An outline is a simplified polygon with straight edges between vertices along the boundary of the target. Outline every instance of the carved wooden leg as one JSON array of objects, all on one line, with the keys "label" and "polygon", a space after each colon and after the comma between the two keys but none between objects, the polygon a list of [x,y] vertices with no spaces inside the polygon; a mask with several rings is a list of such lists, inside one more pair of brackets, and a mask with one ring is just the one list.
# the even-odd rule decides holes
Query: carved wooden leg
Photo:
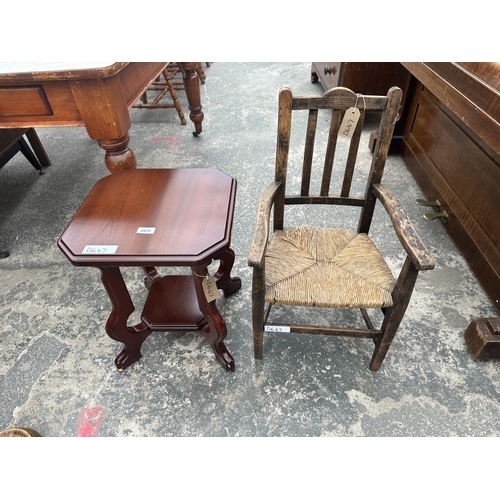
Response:
[{"label": "carved wooden leg", "polygon": [[219,269],[214,276],[217,284],[217,288],[223,290],[225,296],[228,296],[241,288],[241,279],[237,277],[231,277],[230,274],[234,264],[235,256],[233,249],[228,249],[219,257],[220,261]]},{"label": "carved wooden leg", "polygon": [[106,331],[110,338],[123,343],[125,347],[115,359],[115,364],[118,370],[124,370],[141,357],[140,348],[145,339],[149,336],[150,332],[149,328],[142,322],[135,326],[131,327],[127,327],[127,319],[134,310],[133,304],[119,268],[117,267],[104,267],[100,268],[102,281],[110,299],[112,304],[112,311],[106,324]]},{"label": "carved wooden leg", "polygon": [[203,334],[210,345],[218,362],[229,372],[234,372],[235,368],[234,359],[228,351],[223,342],[227,335],[227,330],[226,325],[221,315],[216,306],[215,301],[207,302],[202,283],[208,273],[206,266],[192,267],[194,282],[200,310],[207,320],[207,324],[202,329]]},{"label": "carved wooden leg", "polygon": [[376,345],[369,367],[371,371],[377,371],[380,367],[388,351],[406,310],[418,275],[418,271],[408,256],[399,276],[394,293],[394,305],[387,310],[381,329],[383,333],[382,337],[376,341]]},{"label": "carved wooden leg", "polygon": [[183,81],[190,112],[190,118],[195,126],[195,132],[193,132],[193,136],[198,136],[202,131],[202,123],[204,116],[202,109],[200,93],[200,86],[198,74],[196,70],[196,63],[190,62],[181,62],[183,63],[178,63],[183,74]]},{"label": "carved wooden leg", "polygon": [[106,151],[105,158],[105,162],[106,166],[111,173],[115,173],[124,170],[136,168],[137,162],[135,155],[132,150],[128,148],[130,138],[128,133],[120,139],[102,139],[98,140],[99,146]]},{"label": "carved wooden leg", "polygon": [[106,167],[112,174],[123,170],[136,168],[137,162],[134,154],[128,147],[129,139],[128,130],[132,127],[128,107],[121,82],[120,75],[116,74],[108,78],[76,79],[69,82],[74,97],[88,134],[92,139],[97,140],[101,148],[106,151],[105,160]]}]

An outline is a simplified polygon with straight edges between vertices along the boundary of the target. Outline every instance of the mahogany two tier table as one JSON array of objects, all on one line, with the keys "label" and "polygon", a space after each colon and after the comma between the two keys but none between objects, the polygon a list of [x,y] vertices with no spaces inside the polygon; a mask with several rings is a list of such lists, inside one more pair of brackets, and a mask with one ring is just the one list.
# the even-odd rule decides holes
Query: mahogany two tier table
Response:
[{"label": "mahogany two tier table", "polygon": [[[241,279],[230,276],[235,256],[230,246],[236,189],[236,180],[216,169],[135,169],[115,173],[98,181],[58,241],[59,247],[74,266],[89,266],[99,268],[104,286],[112,303],[112,310],[106,325],[107,335],[125,346],[114,362],[119,371],[125,369],[141,357],[140,346],[152,331],[179,331],[200,330],[212,348],[216,358],[227,371],[234,371],[234,359],[223,344],[227,334],[226,325],[215,303],[220,289],[226,296],[241,288]],[[129,327],[126,322],[135,308],[119,268],[126,266],[137,266],[143,269],[148,293],[139,324]],[[185,275],[169,274],[161,276],[156,267],[188,267],[191,272]],[[212,277],[207,269],[214,260],[219,261],[218,270]]]}]

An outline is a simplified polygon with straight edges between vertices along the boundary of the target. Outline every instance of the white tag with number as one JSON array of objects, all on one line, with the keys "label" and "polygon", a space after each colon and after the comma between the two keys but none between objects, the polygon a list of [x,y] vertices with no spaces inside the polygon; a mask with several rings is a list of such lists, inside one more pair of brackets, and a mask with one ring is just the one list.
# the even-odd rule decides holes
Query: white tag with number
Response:
[{"label": "white tag with number", "polygon": [[156,227],[139,227],[136,232],[138,234],[154,234]]},{"label": "white tag with number", "polygon": [[114,254],[116,251],[118,247],[117,245],[86,245],[83,250],[82,254],[98,255],[107,254]]},{"label": "white tag with number", "polygon": [[347,109],[340,127],[338,135],[349,139],[351,138],[353,134],[357,124],[360,117],[360,110],[354,107],[350,107],[352,108]]},{"label": "white tag with number", "polygon": [[205,294],[208,303],[220,297],[214,277],[209,275],[203,279],[202,284],[203,290]]},{"label": "white tag with number", "polygon": [[264,330],[264,331],[269,332],[290,332],[290,327],[284,326],[265,325]]}]

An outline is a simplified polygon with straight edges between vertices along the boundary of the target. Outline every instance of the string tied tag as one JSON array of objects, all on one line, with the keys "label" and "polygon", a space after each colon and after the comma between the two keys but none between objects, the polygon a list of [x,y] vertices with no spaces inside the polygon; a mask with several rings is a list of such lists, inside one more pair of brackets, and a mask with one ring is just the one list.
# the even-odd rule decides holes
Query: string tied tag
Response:
[{"label": "string tied tag", "polygon": [[207,302],[211,302],[215,300],[221,296],[217,288],[217,285],[214,277],[207,272],[207,276],[201,276],[192,271],[196,276],[203,279],[202,286]]},{"label": "string tied tag", "polygon": [[360,117],[360,111],[358,107],[358,101],[360,97],[363,99],[364,105],[364,110],[366,110],[366,102],[365,97],[361,94],[356,94],[355,106],[347,109],[344,115],[341,125],[339,129],[338,136],[343,137],[349,139],[351,138],[355,130]]}]

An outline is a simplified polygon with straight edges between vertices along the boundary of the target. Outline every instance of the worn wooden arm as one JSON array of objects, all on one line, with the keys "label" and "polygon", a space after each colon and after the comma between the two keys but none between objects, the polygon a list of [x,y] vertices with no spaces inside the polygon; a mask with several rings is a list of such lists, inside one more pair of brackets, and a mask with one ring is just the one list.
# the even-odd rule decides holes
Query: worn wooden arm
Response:
[{"label": "worn wooden arm", "polygon": [[263,267],[264,256],[266,249],[269,236],[269,225],[271,209],[276,195],[279,191],[282,185],[280,182],[274,182],[265,189],[260,198],[258,205],[255,230],[253,239],[248,256],[248,265],[252,267]]},{"label": "worn wooden arm", "polygon": [[373,192],[380,201],[386,210],[392,222],[397,236],[417,270],[422,270],[433,269],[435,266],[435,262],[432,256],[418,235],[409,218],[403,206],[396,196],[385,186],[381,184],[373,184]]}]

